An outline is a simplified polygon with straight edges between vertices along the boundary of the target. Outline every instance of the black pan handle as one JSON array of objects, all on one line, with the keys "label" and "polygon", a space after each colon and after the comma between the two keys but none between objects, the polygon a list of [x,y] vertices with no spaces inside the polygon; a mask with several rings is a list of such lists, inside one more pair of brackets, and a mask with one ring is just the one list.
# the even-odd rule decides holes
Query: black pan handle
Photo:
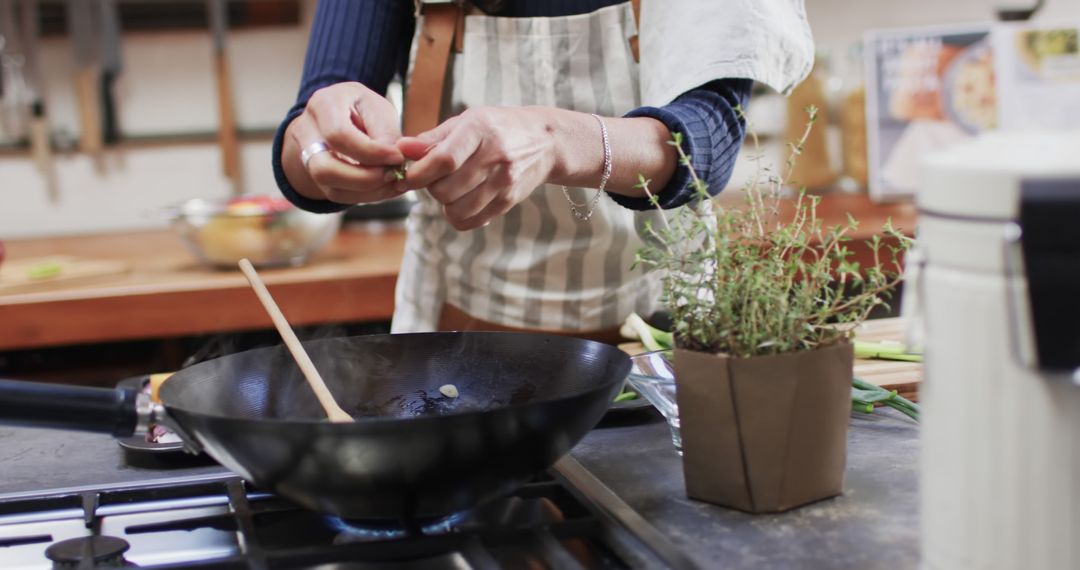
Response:
[{"label": "black pan handle", "polygon": [[117,437],[126,437],[134,434],[138,421],[138,395],[137,390],[97,388],[0,379],[0,424],[73,430],[107,433]]}]

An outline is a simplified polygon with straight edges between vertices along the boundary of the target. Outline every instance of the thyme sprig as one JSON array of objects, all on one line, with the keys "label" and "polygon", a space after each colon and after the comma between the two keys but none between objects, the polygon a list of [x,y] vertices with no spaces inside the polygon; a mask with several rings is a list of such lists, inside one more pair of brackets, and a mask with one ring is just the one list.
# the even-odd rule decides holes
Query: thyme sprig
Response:
[{"label": "thyme sprig", "polygon": [[809,106],[807,124],[799,139],[787,144],[787,159],[781,173],[764,164],[759,138],[748,124],[754,173],[743,187],[743,207],[728,208],[711,200],[706,183],[698,176],[682,146],[681,133],[675,133],[670,143],[677,151],[679,164],[687,168],[698,199],[670,215],[661,208],[646,179],[640,176],[638,186],[644,190],[660,213],[661,224],[645,224],[646,244],[638,253],[636,263],[662,272],[663,300],[672,314],[676,344],[682,348],[745,357],[811,350],[849,339],[853,329],[886,301],[901,278],[900,255],[913,241],[887,222],[880,233],[867,242],[873,253],[873,263],[864,268],[852,259],[849,236],[859,225],[850,213],[845,224],[826,228],[816,212],[821,197],[809,195],[803,189],[791,198],[793,213],[783,215],[784,191],[817,117],[817,109]]}]

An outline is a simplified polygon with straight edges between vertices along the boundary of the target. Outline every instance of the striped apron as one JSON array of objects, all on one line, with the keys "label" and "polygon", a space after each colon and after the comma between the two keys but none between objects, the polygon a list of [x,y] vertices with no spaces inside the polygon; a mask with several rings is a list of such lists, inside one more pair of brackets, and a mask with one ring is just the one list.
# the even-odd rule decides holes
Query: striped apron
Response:
[{"label": "striped apron", "polygon": [[[566,332],[594,331],[618,326],[630,312],[650,314],[659,300],[658,278],[639,269],[631,270],[645,220],[657,217],[655,212],[635,213],[602,196],[590,220],[576,220],[559,186],[546,184],[486,227],[459,233],[443,218],[441,205],[423,190],[407,222],[408,233],[402,269],[397,283],[392,331],[397,333],[435,331],[444,302],[476,318],[505,327]],[[627,42],[637,31],[629,2],[581,15],[545,18],[507,18],[471,14],[465,18],[462,54],[453,54],[444,107],[453,116],[470,107],[541,105],[597,114],[603,117],[619,116],[640,105],[638,71]],[[570,188],[570,195],[578,203],[588,202],[595,189]],[[598,127],[594,144],[602,144]]]}]

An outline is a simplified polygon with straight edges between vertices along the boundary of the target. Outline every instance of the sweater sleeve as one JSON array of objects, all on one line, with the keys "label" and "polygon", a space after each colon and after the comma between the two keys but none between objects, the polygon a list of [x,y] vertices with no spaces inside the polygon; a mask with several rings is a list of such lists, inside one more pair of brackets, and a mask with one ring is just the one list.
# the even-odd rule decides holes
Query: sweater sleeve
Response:
[{"label": "sweater sleeve", "polygon": [[[745,122],[738,109],[746,107],[753,81],[746,79],[724,79],[711,82],[683,94],[664,107],[639,107],[624,116],[629,117],[650,117],[663,122],[671,133],[682,133],[682,148],[689,158],[693,169],[707,185],[710,196],[719,193],[729,181],[745,135]],[[662,208],[669,209],[684,205],[695,198],[695,191],[689,183],[691,178],[688,168],[681,163],[665,187],[658,190],[652,189]],[[647,199],[608,194],[619,204],[630,209],[643,210],[653,207]]]},{"label": "sweater sleeve", "polygon": [[276,132],[272,147],[272,166],[276,182],[285,197],[300,208],[319,213],[326,213],[344,210],[349,206],[323,200],[315,200],[302,196],[289,184],[281,164],[281,156],[285,131],[291,122],[303,112],[309,98],[318,89],[341,82],[356,81],[385,96],[390,81],[406,64],[415,23],[412,13],[412,3],[399,0],[319,0],[312,24],[299,91],[295,104],[289,110]]}]

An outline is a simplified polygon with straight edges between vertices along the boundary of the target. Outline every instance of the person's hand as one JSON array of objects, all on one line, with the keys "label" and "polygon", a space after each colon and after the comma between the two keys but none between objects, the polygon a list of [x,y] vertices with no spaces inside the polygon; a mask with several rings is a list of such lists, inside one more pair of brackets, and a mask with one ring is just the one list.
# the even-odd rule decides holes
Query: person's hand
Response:
[{"label": "person's hand", "polygon": [[555,165],[554,140],[549,131],[545,110],[537,107],[517,108],[473,107],[429,131],[414,137],[404,137],[396,144],[406,158],[415,161],[408,169],[405,182],[408,189],[426,188],[434,198],[444,205],[444,213],[451,225],[460,231],[484,226],[492,219],[505,213],[528,196],[534,189],[547,181]]},{"label": "person's hand", "polygon": [[[283,161],[290,183],[302,194],[311,198],[325,199],[344,204],[377,202],[400,195],[407,188],[394,176],[394,169],[403,163],[405,157],[395,145],[401,135],[396,111],[389,101],[360,83],[343,82],[320,89],[311,96],[303,113],[291,122],[286,132],[286,147],[283,151]],[[302,150],[322,141],[329,150],[311,155],[305,169],[300,157]]]}]

